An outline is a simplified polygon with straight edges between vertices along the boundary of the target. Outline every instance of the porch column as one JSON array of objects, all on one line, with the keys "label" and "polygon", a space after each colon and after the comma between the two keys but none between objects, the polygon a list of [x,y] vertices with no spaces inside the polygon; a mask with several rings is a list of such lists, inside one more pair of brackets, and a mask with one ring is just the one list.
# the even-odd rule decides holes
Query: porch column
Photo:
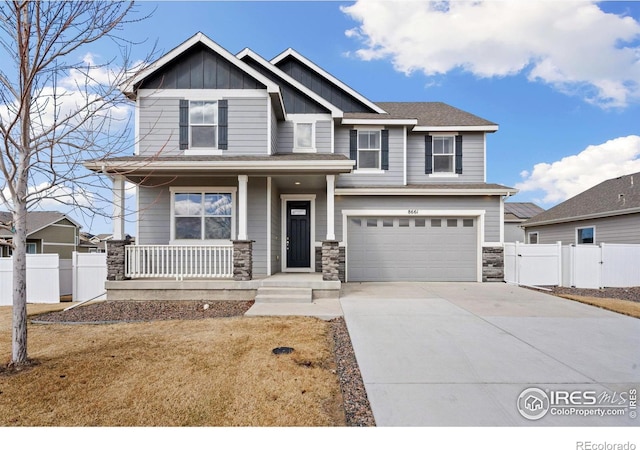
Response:
[{"label": "porch column", "polygon": [[334,224],[335,220],[334,211],[335,181],[335,175],[326,175],[327,192],[326,196],[327,210],[327,231],[326,240],[331,241],[335,240],[335,231]]},{"label": "porch column", "polygon": [[125,182],[124,177],[120,175],[113,176],[113,203],[114,207],[113,214],[113,240],[118,240],[116,241],[124,240],[125,236],[124,228],[125,224],[125,189],[124,191]]},{"label": "porch column", "polygon": [[238,212],[239,226],[237,240],[242,241],[246,241],[248,238],[247,234],[248,208],[247,192],[248,186],[248,175],[238,175]]}]

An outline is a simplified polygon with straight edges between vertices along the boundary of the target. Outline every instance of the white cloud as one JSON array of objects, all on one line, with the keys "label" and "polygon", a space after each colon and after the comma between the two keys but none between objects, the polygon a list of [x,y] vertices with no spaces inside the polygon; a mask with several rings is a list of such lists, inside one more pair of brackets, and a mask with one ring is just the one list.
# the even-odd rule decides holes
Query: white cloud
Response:
[{"label": "white cloud", "polygon": [[531,80],[546,83],[564,92],[583,96],[587,101],[605,107],[625,107],[630,101],[640,100],[640,23],[632,18],[605,13],[594,2],[538,1],[455,1],[447,2],[358,0],[352,6],[342,7],[342,11],[360,23],[358,27],[346,31],[347,37],[358,39],[364,46],[354,53],[363,60],[390,58],[397,70],[409,74],[418,70],[429,76],[446,73],[459,67],[480,77],[508,76],[523,73]]},{"label": "white cloud", "polygon": [[540,163],[535,165],[531,171],[524,171],[520,174],[524,181],[515,185],[520,192],[535,191],[543,191],[544,197],[535,200],[547,204],[560,202],[572,197],[605,180],[632,173],[640,172],[640,136],[631,135],[614,139],[599,145],[591,145],[578,154],[565,157],[552,163]]}]

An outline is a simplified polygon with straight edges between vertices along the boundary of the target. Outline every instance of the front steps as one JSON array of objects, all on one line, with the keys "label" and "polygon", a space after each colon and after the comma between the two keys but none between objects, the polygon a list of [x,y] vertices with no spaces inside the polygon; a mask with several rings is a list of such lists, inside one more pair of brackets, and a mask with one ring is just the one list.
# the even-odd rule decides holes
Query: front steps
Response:
[{"label": "front steps", "polygon": [[308,316],[315,317],[325,320],[330,320],[343,315],[339,300],[340,282],[330,282],[322,281],[322,274],[277,274],[262,280],[256,291],[255,303],[244,315],[249,316]]},{"label": "front steps", "polygon": [[312,303],[313,288],[299,287],[274,287],[262,286],[258,288],[255,300],[256,303]]}]

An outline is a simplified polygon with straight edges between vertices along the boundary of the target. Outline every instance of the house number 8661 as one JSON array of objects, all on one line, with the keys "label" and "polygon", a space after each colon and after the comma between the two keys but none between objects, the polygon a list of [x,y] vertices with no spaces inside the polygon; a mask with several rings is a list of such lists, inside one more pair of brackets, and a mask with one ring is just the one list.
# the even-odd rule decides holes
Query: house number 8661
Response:
[{"label": "house number 8661", "polygon": [[409,209],[408,212],[409,215],[418,215],[419,213],[420,212],[416,209]]}]

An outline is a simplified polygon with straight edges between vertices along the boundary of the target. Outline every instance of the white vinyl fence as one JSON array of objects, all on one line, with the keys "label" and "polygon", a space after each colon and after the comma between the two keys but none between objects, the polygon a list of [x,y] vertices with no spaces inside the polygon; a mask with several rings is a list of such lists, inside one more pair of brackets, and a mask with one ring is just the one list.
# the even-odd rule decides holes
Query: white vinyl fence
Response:
[{"label": "white vinyl fence", "polygon": [[[59,303],[61,295],[73,294],[73,301],[81,301],[96,298],[104,298],[106,275],[106,254],[86,254],[74,252],[72,260],[59,260],[58,254],[47,254],[27,255],[27,303]],[[0,258],[0,306],[12,305],[12,297],[13,277],[12,273],[13,263],[12,257]]]},{"label": "white vinyl fence", "polygon": [[[59,256],[56,254],[29,254],[26,259],[27,267],[27,301],[30,303],[59,303],[60,294]],[[13,259],[10,257],[6,258],[0,258],[0,305],[12,305],[13,276],[12,272],[13,266]]]},{"label": "white vinyl fence", "polygon": [[525,285],[551,285],[584,288],[621,287],[640,286],[640,244],[632,244],[568,245],[562,246],[559,241],[557,244],[535,244],[505,243],[505,281]]}]

